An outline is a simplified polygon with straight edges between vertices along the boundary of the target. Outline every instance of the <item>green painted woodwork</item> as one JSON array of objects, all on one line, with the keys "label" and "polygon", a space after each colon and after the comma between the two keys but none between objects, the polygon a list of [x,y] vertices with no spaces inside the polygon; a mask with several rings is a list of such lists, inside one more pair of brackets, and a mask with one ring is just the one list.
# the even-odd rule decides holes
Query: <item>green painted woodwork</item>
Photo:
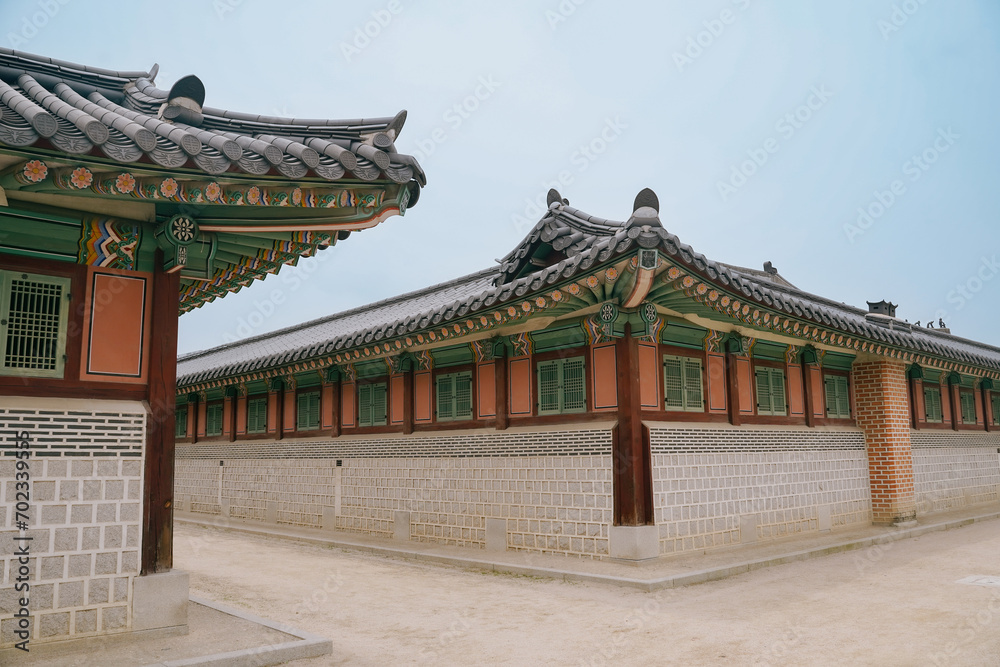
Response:
[{"label": "green painted woodwork", "polygon": [[297,419],[296,428],[300,431],[319,430],[320,420],[320,391],[299,392],[296,399],[297,405]]},{"label": "green painted woodwork", "polygon": [[446,421],[472,418],[472,377],[470,372],[460,372],[451,374],[439,375],[436,380],[436,415],[438,421]]},{"label": "green painted woodwork", "polygon": [[757,359],[784,362],[786,352],[789,346],[762,340],[757,340],[752,349],[752,358]]},{"label": "green painted woodwork", "polygon": [[24,377],[63,378],[71,282],[69,278],[56,277],[9,271],[0,271],[0,374]]},{"label": "green painted woodwork", "polygon": [[924,391],[925,413],[925,421],[931,423],[941,423],[943,419],[941,390],[939,385],[930,386],[924,385]]},{"label": "green painted woodwork", "polygon": [[963,424],[976,424],[975,394],[970,391],[961,391],[959,396],[960,400],[961,419]]},{"label": "green painted woodwork", "polygon": [[380,377],[387,375],[387,369],[385,361],[381,359],[354,364],[358,379],[364,379]]},{"label": "green painted woodwork", "polygon": [[357,394],[358,398],[358,426],[384,426],[387,422],[387,387],[386,383],[369,384],[359,385]]},{"label": "green painted woodwork", "polygon": [[538,403],[538,415],[578,413],[586,411],[585,361],[583,356],[572,357],[541,362],[537,363]]},{"label": "green painted woodwork", "polygon": [[707,330],[687,323],[679,322],[675,320],[670,320],[661,335],[661,342],[666,344],[695,349],[703,349],[705,336],[707,335]]},{"label": "green painted woodwork", "polygon": [[186,406],[175,409],[175,438],[182,438],[187,435],[188,413],[189,408]]},{"label": "green painted woodwork", "polygon": [[206,422],[205,427],[206,431],[206,435],[212,437],[221,435],[223,431],[223,409],[224,407],[222,403],[207,404],[206,413]]},{"label": "green painted woodwork", "polygon": [[704,400],[702,366],[701,360],[696,358],[665,355],[663,359],[664,377],[664,403],[666,411],[679,411],[704,412]]},{"label": "green painted woodwork", "polygon": [[587,341],[584,330],[579,324],[575,324],[536,332],[532,334],[532,340],[534,344],[534,351],[537,353],[580,346],[585,345]]},{"label": "green painted woodwork", "polygon": [[755,374],[757,410],[758,415],[772,415],[783,416],[787,415],[787,410],[784,373],[781,369],[766,367],[755,367]]},{"label": "green painted woodwork", "polygon": [[72,262],[77,262],[82,226],[81,219],[7,207],[0,207],[0,252],[26,256]]},{"label": "green painted woodwork", "polygon": [[473,363],[475,359],[473,353],[468,344],[462,344],[460,345],[452,346],[435,349],[430,352],[433,359],[435,368],[440,368]]},{"label": "green painted woodwork", "polygon": [[824,380],[826,411],[827,418],[850,418],[850,405],[848,379],[844,376],[828,375],[824,375]]},{"label": "green painted woodwork", "polygon": [[942,376],[942,372],[938,370],[923,369],[924,384],[939,384]]},{"label": "green painted woodwork", "polygon": [[833,352],[827,352],[823,357],[822,364],[824,368],[832,370],[850,371],[854,362],[855,356]]},{"label": "green painted woodwork", "polygon": [[268,401],[267,397],[251,397],[247,402],[247,433],[264,433],[267,429],[267,405]]},{"label": "green painted woodwork", "polygon": [[268,392],[269,388],[267,380],[262,379],[249,381],[245,382],[246,395],[250,395]]},{"label": "green painted woodwork", "polygon": [[299,373],[294,376],[295,380],[295,386],[301,389],[302,388],[315,387],[322,385],[322,379],[319,372],[311,370],[303,373]]},{"label": "green painted woodwork", "polygon": [[993,421],[994,425],[1000,425],[1000,395],[996,394],[991,394],[991,404],[993,417]]}]

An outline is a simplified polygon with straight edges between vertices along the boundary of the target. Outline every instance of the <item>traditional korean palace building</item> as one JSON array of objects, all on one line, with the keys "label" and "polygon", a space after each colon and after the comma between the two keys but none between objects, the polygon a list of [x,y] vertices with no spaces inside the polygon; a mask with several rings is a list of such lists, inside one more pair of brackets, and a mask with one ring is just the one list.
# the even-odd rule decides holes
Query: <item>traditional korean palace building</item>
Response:
[{"label": "traditional korean palace building", "polygon": [[171,570],[174,467],[177,315],[214,300],[405,210],[416,202],[424,177],[414,158],[397,153],[393,143],[406,117],[342,120],[294,120],[236,113],[204,106],[206,91],[196,76],[184,77],[165,92],[154,85],[156,71],[116,72],[0,49],[0,497],[0,648],[0,664],[34,642],[186,625],[187,575]]},{"label": "traditional korean palace building", "polygon": [[1000,349],[898,320],[893,303],[872,303],[867,311],[803,292],[781,277],[768,262],[761,271],[725,265],[698,254],[661,225],[656,195],[644,189],[624,223],[580,212],[552,190],[547,212],[521,243],[496,266],[456,280],[254,338],[181,357],[178,366],[176,503],[186,512],[457,545],[639,560],[674,553],[857,525],[904,523],[939,510],[999,502],[1000,464]]}]

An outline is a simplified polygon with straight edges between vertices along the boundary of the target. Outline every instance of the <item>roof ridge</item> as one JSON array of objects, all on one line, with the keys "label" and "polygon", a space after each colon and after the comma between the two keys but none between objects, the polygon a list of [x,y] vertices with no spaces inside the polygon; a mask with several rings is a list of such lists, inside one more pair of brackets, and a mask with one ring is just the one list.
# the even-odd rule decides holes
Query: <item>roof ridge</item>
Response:
[{"label": "roof ridge", "polygon": [[492,267],[464,276],[416,290],[373,302],[304,322],[254,336],[245,338],[218,346],[188,353],[178,357],[178,363],[221,351],[231,349],[313,326],[373,309],[379,307],[422,296],[481,277],[485,277],[497,271],[499,267]]}]

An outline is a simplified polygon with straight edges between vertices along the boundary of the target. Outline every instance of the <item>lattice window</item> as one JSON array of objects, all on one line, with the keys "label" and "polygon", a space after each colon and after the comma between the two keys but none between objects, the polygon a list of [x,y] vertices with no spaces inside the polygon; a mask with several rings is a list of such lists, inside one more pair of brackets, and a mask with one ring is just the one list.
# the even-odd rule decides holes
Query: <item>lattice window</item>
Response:
[{"label": "lattice window", "polygon": [[377,383],[375,384],[366,384],[358,386],[358,426],[377,426],[386,424],[387,387],[386,383]]},{"label": "lattice window", "polygon": [[787,415],[787,410],[784,373],[781,369],[764,367],[755,368],[757,411],[758,415],[770,415],[783,416]]},{"label": "lattice window", "polygon": [[975,396],[972,391],[960,391],[960,398],[961,418],[963,424],[976,424]]},{"label": "lattice window", "polygon": [[669,411],[681,411],[704,412],[704,401],[702,367],[701,360],[689,357],[663,356],[665,409]]},{"label": "lattice window", "polygon": [[441,375],[436,378],[437,416],[437,421],[446,421],[472,418],[472,376],[470,371]]},{"label": "lattice window", "polygon": [[537,367],[538,391],[538,414],[559,414],[585,412],[586,408],[586,389],[584,356],[540,362]]},{"label": "lattice window", "polygon": [[247,433],[264,433],[267,429],[267,415],[268,401],[267,397],[261,397],[257,398],[250,398],[247,403]]},{"label": "lattice window", "polygon": [[925,421],[929,423],[942,423],[943,417],[941,395],[941,390],[939,386],[924,386],[925,417]]},{"label": "lattice window", "polygon": [[206,436],[218,436],[222,435],[223,427],[223,405],[219,403],[207,405],[206,412]]},{"label": "lattice window", "polygon": [[824,379],[826,403],[826,414],[828,418],[842,418],[847,419],[851,418],[848,381],[847,377],[832,375],[825,375]]},{"label": "lattice window", "polygon": [[1000,394],[992,393],[991,396],[991,402],[993,418],[993,423],[1000,425]]},{"label": "lattice window", "polygon": [[175,412],[175,438],[183,438],[187,436],[188,411],[189,407],[183,406],[185,407],[178,407]]},{"label": "lattice window", "polygon": [[299,393],[297,397],[297,430],[302,431],[316,430],[319,429],[320,419],[320,391],[310,391],[312,392]]},{"label": "lattice window", "polygon": [[68,315],[70,279],[6,271],[0,271],[0,374],[43,377],[62,377],[65,359],[66,325]]}]

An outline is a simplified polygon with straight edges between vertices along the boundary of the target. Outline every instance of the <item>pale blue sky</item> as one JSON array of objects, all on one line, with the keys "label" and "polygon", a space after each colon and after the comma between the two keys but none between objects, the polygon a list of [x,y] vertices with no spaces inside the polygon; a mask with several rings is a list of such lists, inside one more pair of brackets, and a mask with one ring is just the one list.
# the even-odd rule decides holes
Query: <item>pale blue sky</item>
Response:
[{"label": "pale blue sky", "polygon": [[[266,114],[330,118],[391,115],[405,107],[410,115],[396,147],[421,157],[429,179],[416,208],[272,278],[180,318],[180,351],[211,347],[246,332],[260,333],[446,280],[487,267],[524,237],[533,204],[555,180],[572,204],[594,215],[624,220],[636,192],[647,186],[658,192],[663,224],[712,259],[758,268],[769,259],[794,285],[863,308],[866,300],[891,299],[910,322],[943,316],[955,334],[999,345],[996,310],[1000,297],[1000,253],[997,114],[1000,77],[1000,4],[986,0],[735,1],[619,3],[596,0],[521,2],[265,2],[261,0],[152,3],[4,0],[0,10],[4,46],[111,69],[145,69],[158,62],[160,88],[191,72],[205,81],[209,106]],[[383,20],[368,44],[354,38],[375,13]],[[745,181],[732,172],[755,155],[760,165],[747,164]],[[858,225],[859,206],[873,215]]]}]

